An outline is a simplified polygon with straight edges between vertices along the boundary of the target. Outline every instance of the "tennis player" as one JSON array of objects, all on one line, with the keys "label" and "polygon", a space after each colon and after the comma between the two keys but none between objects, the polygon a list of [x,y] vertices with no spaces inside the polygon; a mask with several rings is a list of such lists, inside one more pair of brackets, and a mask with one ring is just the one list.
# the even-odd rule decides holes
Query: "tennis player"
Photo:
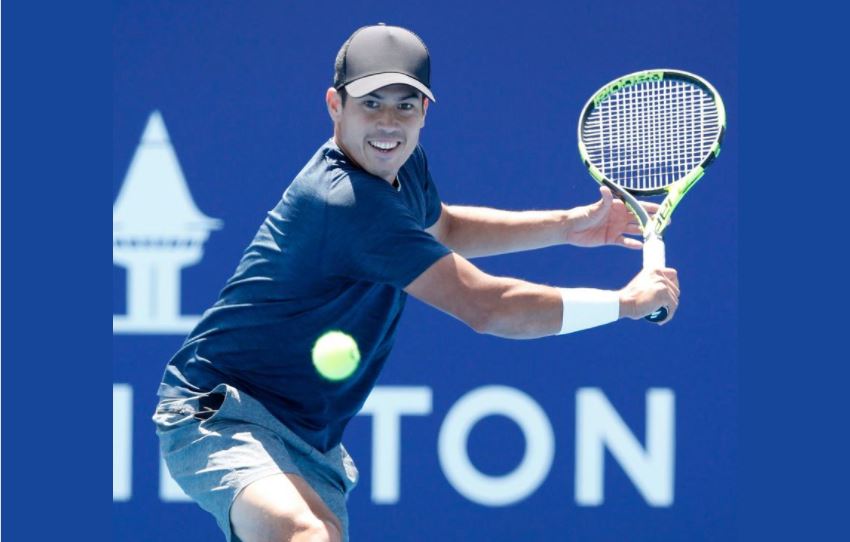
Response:
[{"label": "tennis player", "polygon": [[[326,91],[326,104],[335,132],[308,161],[267,216],[220,295],[166,367],[154,416],[162,453],[173,478],[188,495],[214,516],[228,541],[347,541],[346,497],[358,480],[357,469],[340,441],[348,421],[361,409],[390,353],[407,294],[463,321],[477,332],[518,339],[568,333],[628,318],[639,319],[663,305],[674,315],[680,294],[675,269],[642,271],[620,291],[554,287],[486,274],[467,260],[472,257],[515,252],[568,243],[580,246],[616,245],[634,249],[641,247],[631,213],[604,188],[597,203],[567,210],[516,212],[442,204],[418,138],[433,97],[428,49],[416,33],[384,24],[360,28],[344,43],[337,56],[333,86]],[[355,337],[363,359],[353,376],[341,382],[325,381],[311,364],[311,349],[318,336],[335,328]]]}]

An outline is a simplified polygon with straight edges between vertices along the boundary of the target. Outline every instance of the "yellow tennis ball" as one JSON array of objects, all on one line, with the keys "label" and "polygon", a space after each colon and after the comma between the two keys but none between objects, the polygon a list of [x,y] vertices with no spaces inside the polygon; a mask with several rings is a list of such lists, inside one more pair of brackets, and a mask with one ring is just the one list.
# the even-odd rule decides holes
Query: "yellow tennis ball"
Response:
[{"label": "yellow tennis ball", "polygon": [[312,350],[312,360],[316,369],[324,378],[334,381],[342,380],[349,377],[356,369],[360,360],[360,354],[356,341],[348,334],[338,331],[331,331],[322,335],[317,341]]}]

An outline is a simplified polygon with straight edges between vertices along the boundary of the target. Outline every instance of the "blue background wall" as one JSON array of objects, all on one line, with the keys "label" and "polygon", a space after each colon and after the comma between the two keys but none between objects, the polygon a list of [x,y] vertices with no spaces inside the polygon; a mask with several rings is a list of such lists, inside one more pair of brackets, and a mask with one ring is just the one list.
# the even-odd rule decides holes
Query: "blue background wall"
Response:
[{"label": "blue background wall", "polygon": [[[735,523],[737,320],[737,10],[735,2],[591,2],[470,5],[431,3],[410,9],[388,2],[309,7],[306,3],[143,3],[114,7],[113,46],[113,199],[117,196],[151,111],[160,110],[195,202],[204,213],[223,221],[223,228],[210,234],[201,263],[182,271],[182,312],[196,315],[212,303],[262,219],[309,156],[332,133],[322,97],[332,78],[332,61],[341,43],[359,26],[380,21],[410,27],[424,38],[432,54],[434,103],[421,138],[444,202],[522,209],[566,208],[595,201],[599,192],[578,159],[575,136],[576,117],[588,96],[606,81],[630,71],[654,67],[676,67],[704,75],[722,92],[730,119],[724,153],[680,208],[667,235],[669,265],[678,268],[684,296],[677,319],[662,329],[632,320],[570,336],[516,342],[476,334],[460,323],[413,300],[408,304],[394,352],[379,385],[428,387],[434,396],[431,415],[403,419],[399,502],[389,505],[371,502],[372,430],[369,417],[357,417],[344,441],[360,467],[362,480],[350,499],[353,540],[503,540],[526,539],[615,540],[713,540],[730,538]],[[527,498],[508,507],[486,507],[464,498],[448,483],[437,458],[437,438],[447,412],[466,392],[492,384],[514,387],[531,396],[548,416],[555,433],[555,459],[546,480]],[[605,502],[593,508],[577,504],[574,496],[576,391],[585,387],[600,387],[639,440],[645,429],[645,395],[649,388],[671,388],[676,398],[675,499],[670,507],[651,507],[611,456],[606,457]],[[183,339],[181,335],[115,335],[113,339],[113,383],[133,386],[132,498],[112,504],[115,540],[208,540],[219,536],[211,518],[191,503],[162,502],[156,441],[149,419],[163,366]],[[621,287],[640,267],[640,253],[613,248],[583,249],[562,247],[475,261],[485,271],[559,285]],[[510,472],[522,458],[524,443],[518,427],[503,417],[489,417],[477,425],[470,438],[468,454],[479,470],[494,475]],[[113,314],[126,312],[126,272],[113,266]]]}]

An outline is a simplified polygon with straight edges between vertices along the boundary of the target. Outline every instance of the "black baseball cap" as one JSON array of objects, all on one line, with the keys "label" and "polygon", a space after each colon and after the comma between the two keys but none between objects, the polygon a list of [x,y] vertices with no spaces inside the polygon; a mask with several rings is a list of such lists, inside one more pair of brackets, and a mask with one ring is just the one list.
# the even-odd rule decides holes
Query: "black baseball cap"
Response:
[{"label": "black baseball cap", "polygon": [[430,57],[424,42],[412,31],[396,26],[388,26],[382,23],[376,25],[361,27],[350,36],[338,53],[335,65],[334,88],[338,89],[345,87],[347,93],[355,98],[364,96],[377,89],[392,84],[404,84],[415,88],[423,93],[432,101],[436,101],[430,89]]}]

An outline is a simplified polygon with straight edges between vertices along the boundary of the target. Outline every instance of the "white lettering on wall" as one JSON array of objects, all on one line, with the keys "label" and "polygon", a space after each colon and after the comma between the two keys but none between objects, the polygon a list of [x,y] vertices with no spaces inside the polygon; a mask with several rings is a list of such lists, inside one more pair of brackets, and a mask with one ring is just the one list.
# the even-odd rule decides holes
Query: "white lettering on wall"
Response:
[{"label": "white lettering on wall", "polygon": [[132,388],[125,384],[113,384],[113,448],[112,452],[113,468],[112,474],[113,478],[113,501],[129,501],[132,495],[132,420],[133,416],[132,401]]},{"label": "white lettering on wall", "polygon": [[[546,414],[532,397],[517,389],[504,386],[485,386],[468,392],[449,409],[440,429],[437,445],[439,462],[448,481],[459,493],[471,501],[484,506],[507,506],[528,497],[544,482],[550,471],[555,451],[553,430]],[[646,395],[645,447],[640,443],[599,388],[581,388],[576,392],[575,465],[575,502],[580,506],[598,506],[604,503],[605,450],[609,451],[648,504],[655,507],[670,507],[674,500],[675,442],[675,396],[672,390],[664,388],[648,389]],[[393,504],[400,500],[401,486],[402,436],[401,421],[403,416],[426,416],[432,414],[432,390],[428,387],[378,386],[372,392],[360,414],[372,416],[372,503]],[[480,420],[491,415],[505,416],[521,429],[525,443],[525,453],[518,466],[506,475],[492,476],[482,473],[472,463],[466,451],[469,435]],[[132,499],[133,471],[133,389],[128,384],[113,384],[113,502],[123,502]],[[185,502],[191,500],[173,480],[164,462],[159,459],[159,498],[166,502]],[[157,478],[144,477],[146,483]]]},{"label": "white lettering on wall", "polygon": [[372,502],[379,504],[392,504],[398,502],[400,493],[401,417],[405,415],[429,415],[432,410],[432,393],[429,387],[395,387],[388,386],[374,388],[360,413],[373,417],[372,428]]},{"label": "white lettering on wall", "polygon": [[584,506],[598,506],[604,502],[604,465],[605,449],[608,449],[644,498],[651,506],[660,507],[672,506],[674,496],[675,400],[673,390],[654,387],[646,392],[646,448],[642,447],[610,403],[600,388],[581,388],[576,395],[576,458],[575,499],[578,504]]},{"label": "white lettering on wall", "polygon": [[[547,415],[530,396],[516,389],[503,386],[488,386],[473,390],[462,397],[449,411],[440,431],[438,446],[439,459],[448,481],[460,493],[473,502],[489,506],[505,506],[520,501],[535,491],[548,475],[554,455],[554,435]],[[497,476],[489,476],[479,471],[471,462],[467,453],[467,441],[472,428],[483,418],[492,415],[502,415],[514,421],[522,431],[526,443],[525,454],[518,467],[508,474]]]}]

